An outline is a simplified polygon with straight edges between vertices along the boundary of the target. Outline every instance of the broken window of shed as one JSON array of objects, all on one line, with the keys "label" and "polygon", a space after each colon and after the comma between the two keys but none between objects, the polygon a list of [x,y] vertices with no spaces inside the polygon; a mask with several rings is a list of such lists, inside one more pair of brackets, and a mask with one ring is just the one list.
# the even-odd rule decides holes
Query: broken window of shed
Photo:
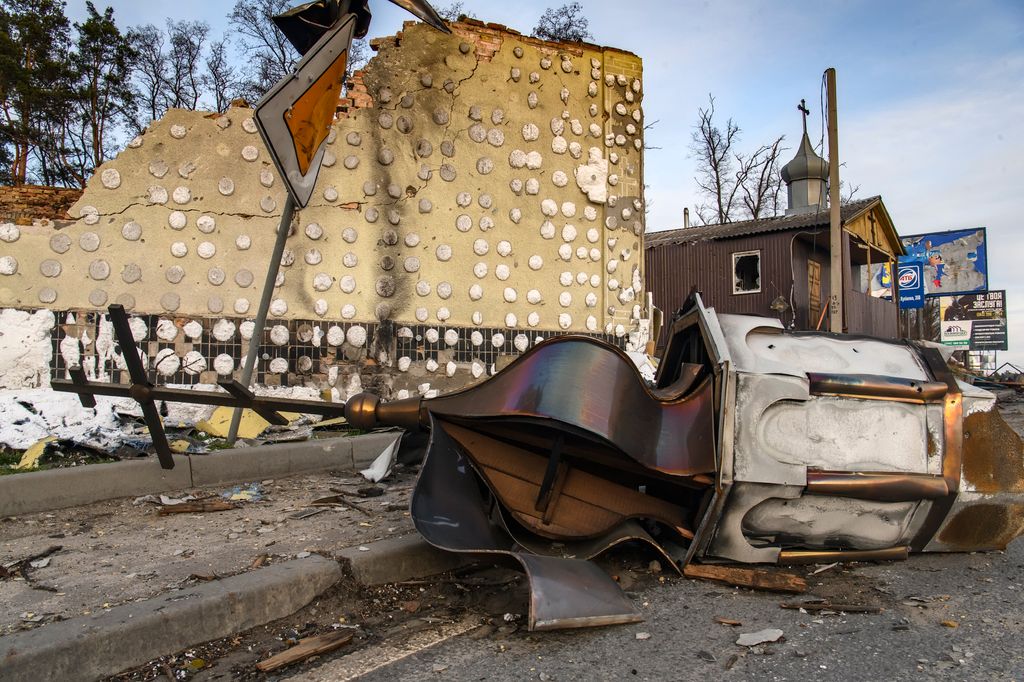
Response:
[{"label": "broken window of shed", "polygon": [[734,279],[733,284],[733,294],[761,292],[760,277],[760,251],[755,251],[741,252],[732,254]]}]

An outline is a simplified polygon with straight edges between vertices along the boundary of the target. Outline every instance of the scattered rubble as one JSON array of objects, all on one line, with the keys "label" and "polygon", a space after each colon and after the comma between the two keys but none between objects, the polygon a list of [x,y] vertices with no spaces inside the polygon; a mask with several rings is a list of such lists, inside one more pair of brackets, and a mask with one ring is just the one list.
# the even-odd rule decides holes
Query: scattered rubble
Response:
[{"label": "scattered rubble", "polygon": [[778,642],[784,635],[782,629],[772,628],[767,628],[756,632],[741,634],[735,643],[740,646],[751,647],[766,643]]}]

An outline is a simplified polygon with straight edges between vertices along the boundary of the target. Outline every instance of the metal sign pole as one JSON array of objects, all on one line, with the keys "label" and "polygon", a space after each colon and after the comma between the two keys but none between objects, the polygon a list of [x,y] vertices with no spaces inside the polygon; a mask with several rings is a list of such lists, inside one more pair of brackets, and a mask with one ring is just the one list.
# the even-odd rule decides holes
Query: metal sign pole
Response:
[{"label": "metal sign pole", "polygon": [[[287,193],[274,247],[270,261],[254,326],[243,368],[240,383],[246,387],[250,386],[258,354],[261,347],[268,313],[287,238],[289,233],[295,207],[295,203],[291,193]],[[227,438],[228,445],[233,445],[236,439],[243,408],[235,407]]]}]

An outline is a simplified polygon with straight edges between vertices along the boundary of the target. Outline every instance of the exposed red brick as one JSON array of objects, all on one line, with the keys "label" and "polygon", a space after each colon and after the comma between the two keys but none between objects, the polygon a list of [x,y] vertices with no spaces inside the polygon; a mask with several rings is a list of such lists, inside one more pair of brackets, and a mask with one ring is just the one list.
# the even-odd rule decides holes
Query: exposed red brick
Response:
[{"label": "exposed red brick", "polygon": [[82,189],[28,185],[0,187],[0,221],[31,225],[32,220],[36,219],[69,220],[68,210],[82,195]]}]

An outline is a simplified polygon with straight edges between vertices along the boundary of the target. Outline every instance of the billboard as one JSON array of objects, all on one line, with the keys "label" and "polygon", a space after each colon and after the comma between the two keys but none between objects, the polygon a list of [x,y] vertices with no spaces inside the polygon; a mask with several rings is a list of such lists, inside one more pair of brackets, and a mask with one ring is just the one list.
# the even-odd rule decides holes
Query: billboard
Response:
[{"label": "billboard", "polygon": [[944,296],[987,291],[988,286],[986,229],[979,228],[905,236],[900,239],[908,257],[924,261],[925,296]]},{"label": "billboard", "polygon": [[1007,350],[1008,346],[1005,305],[1005,291],[991,291],[983,293],[954,296],[944,296],[939,298],[940,310],[941,334],[940,341],[944,344],[974,351],[991,350]]},{"label": "billboard", "polygon": [[899,308],[904,309],[922,308],[924,304],[925,293],[924,286],[924,262],[915,258],[899,257],[897,272],[898,276]]}]

